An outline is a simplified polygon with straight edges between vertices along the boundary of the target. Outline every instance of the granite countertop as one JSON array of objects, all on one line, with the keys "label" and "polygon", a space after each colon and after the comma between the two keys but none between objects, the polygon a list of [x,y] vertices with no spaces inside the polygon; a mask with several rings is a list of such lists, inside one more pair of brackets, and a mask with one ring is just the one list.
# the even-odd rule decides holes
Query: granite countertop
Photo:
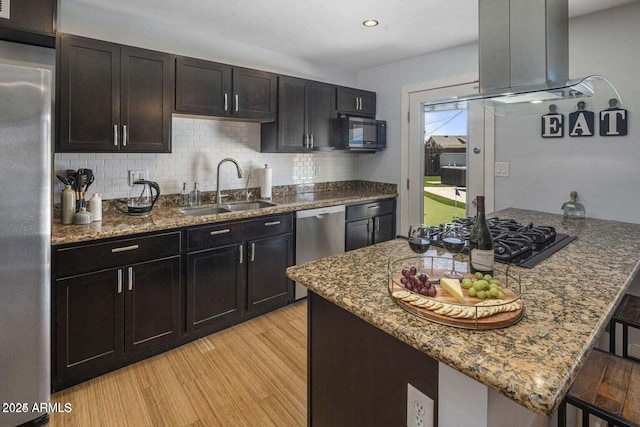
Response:
[{"label": "granite countertop", "polygon": [[[521,222],[555,226],[558,232],[574,235],[577,239],[532,269],[514,267],[509,271],[521,275],[525,315],[520,322],[504,329],[484,330],[466,330],[430,322],[408,313],[394,303],[388,293],[387,261],[397,259],[414,255],[404,240],[395,240],[288,268],[287,275],[315,293],[424,353],[498,391],[518,403],[539,414],[550,416],[554,413],[599,336],[604,330],[615,308],[638,271],[640,256],[640,225],[595,219],[565,220],[559,215],[510,208],[490,215],[515,219]],[[439,249],[431,249],[426,255],[440,254]]]},{"label": "granite countertop", "polygon": [[[368,186],[362,185],[350,188],[341,188],[337,186],[329,191],[314,191],[294,193],[278,194],[274,193],[273,198],[269,201],[277,206],[265,208],[203,216],[189,216],[178,212],[178,208],[173,202],[165,205],[155,205],[150,215],[142,217],[128,215],[113,209],[105,210],[101,221],[96,222],[86,225],[62,225],[59,218],[54,219],[51,241],[53,245],[57,245],[87,241],[97,239],[131,235],[132,234],[171,229],[187,226],[250,218],[260,216],[277,214],[336,205],[370,201],[398,197],[396,192],[389,192],[387,187],[374,185]],[[225,204],[235,202],[225,199]],[[245,200],[234,200],[237,202]]]}]

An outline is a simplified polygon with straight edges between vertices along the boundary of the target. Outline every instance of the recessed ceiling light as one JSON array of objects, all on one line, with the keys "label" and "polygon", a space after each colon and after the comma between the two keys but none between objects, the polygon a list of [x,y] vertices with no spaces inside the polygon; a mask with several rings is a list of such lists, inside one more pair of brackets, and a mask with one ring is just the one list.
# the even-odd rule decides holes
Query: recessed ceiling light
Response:
[{"label": "recessed ceiling light", "polygon": [[374,27],[378,25],[380,23],[376,20],[368,19],[370,20],[364,20],[362,24],[366,27]]}]

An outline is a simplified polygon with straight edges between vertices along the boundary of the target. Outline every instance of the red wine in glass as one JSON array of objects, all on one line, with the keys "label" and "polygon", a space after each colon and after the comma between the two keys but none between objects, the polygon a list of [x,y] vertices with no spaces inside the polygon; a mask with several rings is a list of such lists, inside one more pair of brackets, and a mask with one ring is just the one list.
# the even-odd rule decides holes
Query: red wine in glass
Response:
[{"label": "red wine in glass", "polygon": [[429,250],[431,242],[430,237],[430,228],[426,225],[421,224],[419,225],[411,225],[409,229],[408,242],[411,250],[417,254],[423,254]]},{"label": "red wine in glass", "polygon": [[448,252],[454,253],[458,253],[462,251],[464,249],[465,243],[462,239],[455,237],[448,237],[443,239],[443,244],[445,248]]}]

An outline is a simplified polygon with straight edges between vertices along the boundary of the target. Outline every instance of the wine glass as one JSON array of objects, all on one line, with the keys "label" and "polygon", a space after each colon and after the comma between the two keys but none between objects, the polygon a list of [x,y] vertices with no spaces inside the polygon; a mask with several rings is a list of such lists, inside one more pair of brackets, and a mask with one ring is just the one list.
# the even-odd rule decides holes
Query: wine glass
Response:
[{"label": "wine glass", "polygon": [[457,254],[463,251],[465,244],[465,236],[463,228],[456,224],[447,224],[444,232],[442,235],[442,240],[444,248],[449,252],[452,253],[452,270],[444,273],[446,277],[459,279],[463,278],[463,275],[455,270],[455,258]]},{"label": "wine glass", "polygon": [[416,225],[410,225],[408,236],[408,242],[411,250],[417,254],[423,254],[429,250],[431,242],[430,237],[430,227],[421,223]]}]

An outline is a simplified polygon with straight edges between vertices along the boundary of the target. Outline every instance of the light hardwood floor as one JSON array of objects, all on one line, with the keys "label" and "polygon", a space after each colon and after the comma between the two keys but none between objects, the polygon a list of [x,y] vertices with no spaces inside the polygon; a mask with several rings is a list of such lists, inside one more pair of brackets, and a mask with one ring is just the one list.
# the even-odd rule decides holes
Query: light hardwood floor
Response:
[{"label": "light hardwood floor", "polygon": [[306,319],[307,301],[296,303],[177,348],[54,394],[51,402],[72,403],[72,412],[51,414],[51,426],[268,426],[306,426],[307,330]]}]

